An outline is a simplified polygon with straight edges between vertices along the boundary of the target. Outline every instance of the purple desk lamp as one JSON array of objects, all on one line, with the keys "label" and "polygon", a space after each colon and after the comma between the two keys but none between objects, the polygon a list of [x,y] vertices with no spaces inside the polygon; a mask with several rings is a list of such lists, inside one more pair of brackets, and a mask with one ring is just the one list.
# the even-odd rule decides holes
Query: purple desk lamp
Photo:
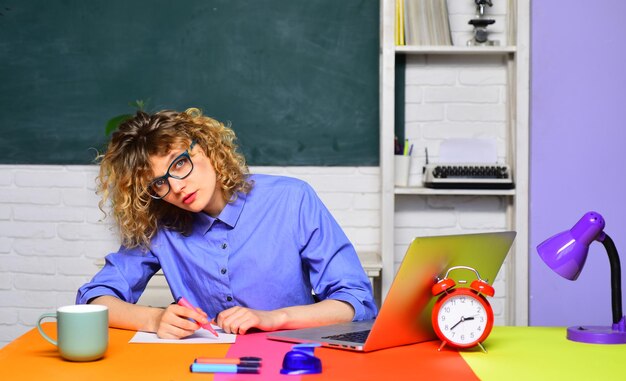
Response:
[{"label": "purple desk lamp", "polygon": [[605,222],[602,216],[595,212],[588,212],[569,230],[554,235],[538,245],[537,250],[540,256],[549,267],[564,278],[571,280],[577,279],[586,261],[589,245],[596,240],[603,244],[609,257],[611,273],[612,308],[613,322],[612,326],[576,326],[567,328],[567,339],[574,341],[587,343],[608,344],[619,344],[626,343],[626,318],[622,313],[621,284],[621,272],[618,252],[611,238],[604,232]]}]

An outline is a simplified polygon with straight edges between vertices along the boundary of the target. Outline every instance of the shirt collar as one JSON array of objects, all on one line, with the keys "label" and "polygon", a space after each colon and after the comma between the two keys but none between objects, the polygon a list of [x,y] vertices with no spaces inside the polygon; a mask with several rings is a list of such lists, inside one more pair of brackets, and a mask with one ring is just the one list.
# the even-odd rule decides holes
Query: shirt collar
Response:
[{"label": "shirt collar", "polygon": [[220,221],[232,228],[236,226],[238,220],[242,212],[248,195],[244,193],[239,193],[237,199],[233,202],[228,202],[217,218],[212,217],[204,212],[197,213],[195,218],[197,226],[197,228],[205,233],[208,232],[216,221]]},{"label": "shirt collar", "polygon": [[238,193],[237,199],[233,202],[228,202],[220,214],[219,213],[218,219],[233,228],[235,227],[240,216],[243,210],[247,198],[247,194],[243,193]]}]

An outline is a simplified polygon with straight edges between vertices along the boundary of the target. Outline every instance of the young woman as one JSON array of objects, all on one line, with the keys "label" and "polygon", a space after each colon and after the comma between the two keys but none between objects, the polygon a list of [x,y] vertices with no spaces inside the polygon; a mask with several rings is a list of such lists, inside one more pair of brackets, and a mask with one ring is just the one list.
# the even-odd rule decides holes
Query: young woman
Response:
[{"label": "young woman", "polygon": [[[94,303],[107,305],[110,310],[110,323],[113,327],[155,332],[162,338],[180,338],[190,335],[200,327],[188,318],[204,324],[212,320],[227,333],[246,333],[249,329],[272,330],[309,327],[353,320],[373,319],[377,312],[370,284],[353,247],[339,226],[309,185],[302,181],[286,177],[249,174],[244,158],[237,151],[234,132],[223,124],[202,114],[195,108],[184,112],[162,111],[151,115],[141,112],[121,125],[113,135],[107,151],[101,158],[97,189],[102,196],[100,207],[109,206],[120,233],[122,245],[118,252],[108,255],[103,269],[78,291],[77,303]],[[195,310],[173,304],[164,309],[135,305],[149,280],[160,268],[164,272],[174,299],[183,296],[199,309]]]}]

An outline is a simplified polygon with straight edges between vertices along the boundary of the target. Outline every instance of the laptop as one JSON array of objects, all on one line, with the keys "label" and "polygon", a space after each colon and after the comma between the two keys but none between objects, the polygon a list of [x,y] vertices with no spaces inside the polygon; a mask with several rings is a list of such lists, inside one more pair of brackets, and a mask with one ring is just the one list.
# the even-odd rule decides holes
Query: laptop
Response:
[{"label": "laptop", "polygon": [[[422,237],[418,237],[413,240],[408,249],[376,319],[372,320],[343,323],[312,328],[273,332],[268,334],[268,339],[299,343],[319,343],[325,347],[336,348],[354,351],[366,352],[436,339],[431,323],[431,312],[436,299],[431,293],[431,288],[438,278],[444,276],[447,269],[454,266],[468,266],[478,271],[482,279],[492,284],[514,240],[516,233],[512,231],[500,232]],[[462,270],[452,272],[449,276],[459,284],[460,280],[472,281],[476,277],[474,272]]]}]

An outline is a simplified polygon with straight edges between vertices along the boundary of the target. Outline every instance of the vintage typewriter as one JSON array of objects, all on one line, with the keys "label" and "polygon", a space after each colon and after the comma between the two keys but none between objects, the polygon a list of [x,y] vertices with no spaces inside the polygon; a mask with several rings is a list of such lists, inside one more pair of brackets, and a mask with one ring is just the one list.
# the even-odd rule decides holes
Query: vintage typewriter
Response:
[{"label": "vintage typewriter", "polygon": [[425,187],[441,189],[513,189],[514,185],[510,167],[505,164],[467,163],[434,163],[423,166],[423,182]]}]

